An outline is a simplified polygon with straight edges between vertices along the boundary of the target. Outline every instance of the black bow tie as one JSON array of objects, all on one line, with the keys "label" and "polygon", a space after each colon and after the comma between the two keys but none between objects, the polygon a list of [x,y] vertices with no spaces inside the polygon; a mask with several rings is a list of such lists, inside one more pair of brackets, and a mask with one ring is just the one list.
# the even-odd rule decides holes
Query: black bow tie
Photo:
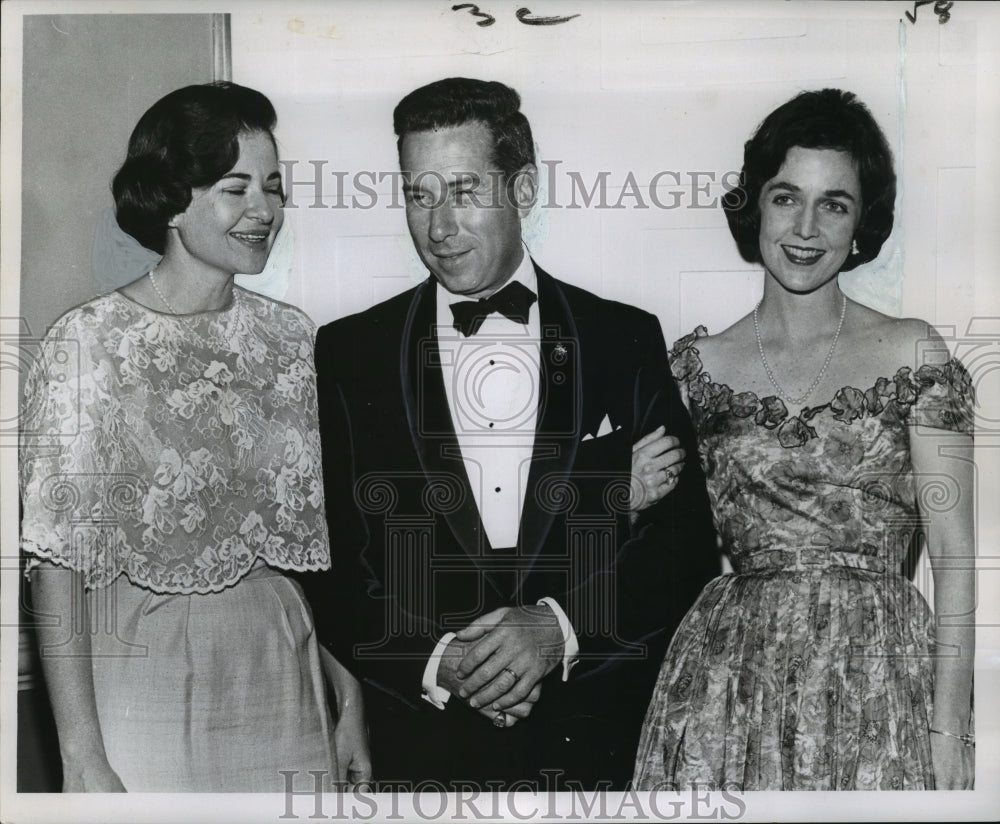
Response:
[{"label": "black bow tie", "polygon": [[530,308],[536,299],[536,294],[520,282],[514,281],[487,298],[458,302],[450,305],[454,319],[454,328],[466,337],[476,334],[484,321],[491,313],[497,312],[518,323],[527,323]]}]

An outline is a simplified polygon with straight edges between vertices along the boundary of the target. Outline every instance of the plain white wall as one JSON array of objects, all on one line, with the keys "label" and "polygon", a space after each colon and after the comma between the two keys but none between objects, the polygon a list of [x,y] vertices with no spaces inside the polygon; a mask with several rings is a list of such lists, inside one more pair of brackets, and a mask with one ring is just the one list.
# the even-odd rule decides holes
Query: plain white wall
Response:
[{"label": "plain white wall", "polygon": [[[903,4],[732,2],[725,3],[577,2],[539,4],[537,14],[581,14],[565,24],[543,27],[522,25],[514,15],[521,2],[479,3],[497,22],[482,29],[471,15],[442,3],[319,4],[232,15],[234,80],[264,90],[277,105],[282,159],[294,161],[293,180],[313,180],[313,161],[322,161],[324,208],[312,208],[315,189],[285,180],[297,208],[288,211],[297,246],[287,299],[304,307],[320,323],[360,310],[408,287],[426,275],[412,251],[392,177],[381,183],[375,208],[350,208],[352,194],[365,206],[372,200],[350,185],[358,171],[394,172],[398,167],[390,113],[402,95],[427,82],[454,74],[500,80],[517,88],[535,136],[549,203],[572,203],[571,171],[591,187],[606,172],[607,205],[617,204],[631,173],[647,208],[628,195],[617,208],[584,207],[578,191],[575,208],[537,208],[525,227],[530,250],[548,271],[602,295],[643,306],[659,315],[668,342],[702,323],[717,331],[751,309],[760,289],[761,271],[741,261],[716,202],[725,172],[740,169],[743,143],[763,116],[800,90],[832,86],[853,90],[871,108],[897,154],[901,202],[895,232],[878,260],[842,280],[852,295],[892,314],[915,315],[964,330],[974,306],[973,255],[975,200],[967,195],[975,174],[976,22],[957,11],[945,26],[925,6],[914,24],[901,19]],[[660,178],[659,201],[677,208],[657,208],[647,188],[658,172],[675,172]]]}]

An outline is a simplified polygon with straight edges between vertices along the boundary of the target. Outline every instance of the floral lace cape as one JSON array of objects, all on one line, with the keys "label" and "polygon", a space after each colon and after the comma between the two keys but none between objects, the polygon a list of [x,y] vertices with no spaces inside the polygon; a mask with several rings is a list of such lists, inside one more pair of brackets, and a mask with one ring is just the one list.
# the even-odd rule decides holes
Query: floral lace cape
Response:
[{"label": "floral lace cape", "polygon": [[329,569],[330,557],[324,504],[313,351],[315,327],[298,309],[235,287],[231,303],[222,310],[175,317],[152,311],[115,292],[91,300],[61,317],[46,336],[27,376],[21,423],[22,550],[29,555],[29,570],[43,558],[80,572],[88,588],[106,586],[119,575],[158,593],[207,593],[236,584],[257,562],[296,571]]}]

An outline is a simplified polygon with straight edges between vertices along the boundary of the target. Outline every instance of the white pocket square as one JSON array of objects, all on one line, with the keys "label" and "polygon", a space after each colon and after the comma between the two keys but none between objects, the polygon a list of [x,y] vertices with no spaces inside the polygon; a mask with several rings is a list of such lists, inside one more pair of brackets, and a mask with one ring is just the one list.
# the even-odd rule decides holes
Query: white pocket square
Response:
[{"label": "white pocket square", "polygon": [[605,415],[598,428],[596,435],[587,432],[582,438],[580,442],[596,439],[608,435],[617,430],[621,429],[621,426],[613,427],[608,416]]}]

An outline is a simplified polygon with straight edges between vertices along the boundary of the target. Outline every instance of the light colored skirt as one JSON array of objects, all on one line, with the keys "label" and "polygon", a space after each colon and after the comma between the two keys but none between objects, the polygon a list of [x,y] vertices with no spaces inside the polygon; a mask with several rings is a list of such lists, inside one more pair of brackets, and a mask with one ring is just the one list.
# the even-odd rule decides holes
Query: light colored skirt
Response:
[{"label": "light colored skirt", "polygon": [[135,585],[121,574],[110,588],[90,593],[91,615],[100,623],[93,638],[93,673],[98,715],[109,761],[129,791],[182,792],[284,792],[287,778],[278,771],[298,771],[292,778],[295,789],[313,789],[313,779],[306,770],[326,770],[324,789],[331,790],[337,774],[331,722],[311,614],[296,583],[279,571],[260,564],[236,585],[216,594],[157,594]]}]

